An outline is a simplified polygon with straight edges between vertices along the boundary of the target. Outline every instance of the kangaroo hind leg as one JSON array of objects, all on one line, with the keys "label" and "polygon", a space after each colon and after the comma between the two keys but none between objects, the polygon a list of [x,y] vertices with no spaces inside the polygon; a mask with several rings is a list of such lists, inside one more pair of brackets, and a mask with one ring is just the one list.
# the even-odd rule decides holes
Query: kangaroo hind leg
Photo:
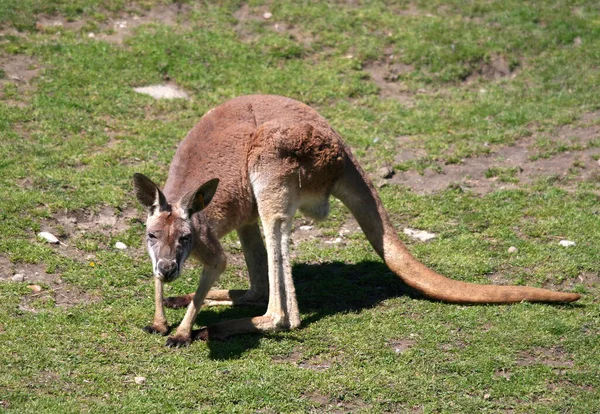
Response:
[{"label": "kangaroo hind leg", "polygon": [[262,222],[266,241],[268,264],[268,280],[269,284],[268,293],[269,298],[267,312],[262,316],[228,321],[209,326],[200,336],[203,339],[222,339],[234,334],[292,329],[300,326],[300,317],[292,277],[289,250],[289,244],[292,220],[298,205],[297,196],[287,183],[266,183],[254,189]]}]

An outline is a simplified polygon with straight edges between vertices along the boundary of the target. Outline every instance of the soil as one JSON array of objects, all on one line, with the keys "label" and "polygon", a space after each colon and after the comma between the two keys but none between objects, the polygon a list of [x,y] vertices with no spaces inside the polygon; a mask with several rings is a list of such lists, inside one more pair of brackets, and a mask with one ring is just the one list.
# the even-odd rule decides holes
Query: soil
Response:
[{"label": "soil", "polygon": [[[94,258],[93,254],[89,254],[77,249],[72,241],[88,232],[98,233],[109,237],[124,231],[129,227],[129,222],[136,219],[138,215],[135,209],[126,209],[119,211],[111,207],[105,206],[96,211],[84,210],[72,212],[59,212],[54,218],[43,220],[40,224],[41,230],[50,232],[59,238],[61,243],[56,246],[57,253],[74,260],[87,263]],[[24,296],[19,307],[22,311],[37,312],[36,305],[53,301],[56,306],[63,307],[69,307],[82,303],[92,303],[98,301],[100,298],[75,286],[64,282],[59,273],[47,273],[45,264],[12,263],[8,257],[0,255],[0,280],[4,282],[19,283],[26,283],[30,285],[41,285],[42,291]],[[143,255],[142,249],[134,249],[130,247],[127,251],[130,255],[137,256]],[[12,282],[12,277],[16,274],[22,274],[25,278],[23,282]],[[101,246],[108,249],[110,246]]]},{"label": "soil", "polygon": [[[552,177],[558,181],[591,181],[598,182],[600,177],[600,165],[594,158],[600,156],[600,149],[589,144],[600,137],[600,124],[572,125],[561,127],[554,133],[544,137],[534,136],[517,141],[514,146],[495,147],[489,155],[464,159],[461,164],[439,165],[440,173],[428,168],[422,175],[415,171],[398,172],[388,182],[406,186],[420,194],[429,194],[444,190],[451,186],[465,188],[479,194],[485,194],[500,189],[515,188],[519,185],[530,184],[543,177]],[[545,158],[538,158],[540,154],[533,146],[536,138],[546,138],[557,146],[564,144],[573,149],[568,151],[552,154]],[[515,168],[517,172],[515,177],[519,183],[502,182],[496,177],[486,178],[486,172],[492,167],[505,168]],[[582,117],[583,124],[600,118],[600,112],[593,112]],[[398,160],[406,159],[401,151]],[[409,150],[409,156],[414,152],[414,150]]]},{"label": "soil", "polygon": [[[100,33],[94,33],[88,34],[88,36],[111,43],[118,44],[122,44],[125,38],[131,35],[134,29],[141,25],[151,23],[160,23],[169,26],[174,26],[177,22],[178,26],[189,27],[190,21],[184,18],[192,10],[190,5],[178,2],[176,3],[164,4],[158,5],[149,10],[134,10],[128,13],[123,13],[115,18],[109,19],[106,23],[102,25]],[[82,29],[87,22],[83,19],[72,22],[67,21],[64,17],[58,16],[40,16],[36,23],[36,28],[41,31],[47,30],[52,28],[61,27],[71,30],[78,31]]]},{"label": "soil", "polygon": [[398,80],[404,75],[414,70],[414,66],[400,62],[393,53],[393,49],[389,48],[384,51],[384,56],[381,60],[369,63],[363,68],[371,77],[372,80],[379,89],[379,94],[381,98],[389,98],[397,100],[406,107],[410,108],[414,106],[414,94],[409,91],[405,84]]},{"label": "soil", "polygon": [[38,76],[40,69],[36,60],[30,56],[17,54],[18,55],[11,55],[0,59],[0,66],[5,73],[5,79],[0,82],[10,81],[11,82],[22,82],[27,83]]},{"label": "soil", "polygon": [[118,210],[108,206],[103,206],[98,211],[90,210],[64,211],[57,213],[55,217],[48,220],[44,220],[41,224],[41,230],[51,232],[64,241],[79,233],[94,232],[99,233],[103,235],[110,236],[123,232],[129,228],[129,221],[138,219],[138,211],[132,208],[127,208],[123,210]]},{"label": "soil", "polygon": [[238,21],[234,28],[240,40],[244,43],[251,43],[257,39],[248,23],[255,22],[262,22],[269,28],[275,32],[283,35],[287,35],[301,44],[305,46],[310,46],[315,39],[313,35],[302,31],[295,25],[287,23],[275,21],[276,16],[272,16],[268,19],[265,19],[264,14],[270,11],[266,6],[262,6],[256,9],[251,9],[247,3],[243,3],[240,8],[233,13],[233,17]]},{"label": "soil", "polygon": [[528,351],[524,351],[520,353],[516,362],[518,365],[525,366],[539,363],[554,368],[572,368],[574,364],[572,356],[561,346],[556,346],[549,348],[537,347]]},{"label": "soil", "polygon": [[295,348],[289,355],[283,356],[276,356],[271,359],[277,363],[290,363],[295,365],[303,369],[307,369],[317,371],[325,370],[330,368],[333,362],[327,361],[317,357],[313,357],[307,360],[303,359],[303,355],[301,349]]},{"label": "soil", "polygon": [[[97,302],[100,298],[74,286],[66,283],[60,278],[60,274],[51,274],[47,273],[45,264],[12,263],[8,257],[0,255],[0,281],[12,283],[25,283],[30,286],[37,285],[41,287],[41,291],[32,293],[23,297],[19,305],[19,309],[26,312],[38,312],[35,306],[53,301],[56,306],[64,308],[72,307],[81,303],[90,303]],[[17,274],[24,275],[24,282],[12,282],[12,277]]]},{"label": "soil", "polygon": [[416,343],[416,341],[412,339],[405,338],[401,339],[393,340],[389,342],[389,346],[394,350],[396,354],[400,354],[409,349],[413,347]]},{"label": "soil", "polygon": [[[18,107],[22,108],[28,106],[30,94],[33,88],[30,82],[40,74],[40,66],[36,60],[30,56],[19,54],[7,56],[0,56],[0,68],[4,73],[4,77],[0,79],[0,100],[10,106]],[[17,88],[19,99],[5,99],[4,86],[9,83],[14,84]]]},{"label": "soil", "polygon": [[517,75],[517,71],[512,69],[506,58],[500,55],[492,55],[490,59],[482,61],[472,72],[466,79],[467,84],[477,81],[479,79],[484,79],[489,81],[493,80],[497,80],[508,77],[513,77]]}]

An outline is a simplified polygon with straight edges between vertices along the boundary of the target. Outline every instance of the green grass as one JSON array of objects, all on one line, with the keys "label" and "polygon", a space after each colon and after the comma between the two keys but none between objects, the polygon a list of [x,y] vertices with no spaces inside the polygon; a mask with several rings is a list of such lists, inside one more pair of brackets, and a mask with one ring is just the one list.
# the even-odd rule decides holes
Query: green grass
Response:
[{"label": "green grass", "polygon": [[[600,412],[599,210],[599,180],[581,180],[576,172],[597,162],[576,162],[567,177],[543,177],[530,186],[518,182],[519,169],[490,167],[485,177],[514,185],[482,196],[455,187],[426,196],[396,185],[385,186],[380,192],[396,226],[428,230],[438,237],[423,244],[401,236],[420,261],[453,278],[472,282],[525,284],[581,292],[584,296],[578,305],[457,306],[410,298],[360,234],[345,236],[342,244],[326,244],[324,239],[335,238],[349,214],[336,202],[329,221],[316,226],[324,237],[295,245],[294,272],[303,324],[299,331],[237,337],[222,343],[195,343],[187,349],[165,349],[163,337],[145,335],[141,328],[152,319],[153,299],[150,263],[141,244],[143,211],[135,204],[130,177],[140,171],[163,183],[175,146],[206,110],[232,97],[250,93],[275,93],[297,98],[317,108],[346,139],[369,172],[393,163],[402,146],[398,137],[411,136],[408,147],[424,155],[396,166],[402,171],[438,170],[527,138],[535,159],[598,148],[597,137],[584,142],[555,140],[556,130],[600,109],[600,9],[594,1],[496,1],[338,2],[248,2],[249,20],[239,23],[234,16],[243,2],[180,2],[183,13],[173,26],[151,21],[131,29],[120,44],[106,41],[115,20],[147,15],[157,7],[177,7],[168,1],[8,0],[0,4],[0,263],[3,280],[12,278],[12,267],[44,271],[63,282],[39,282],[44,291],[38,296],[24,283],[0,282],[0,407],[16,412],[257,412],[504,412]],[[412,105],[381,96],[367,69],[378,62],[403,63],[413,69],[398,74],[395,81],[412,100]],[[191,94],[192,100],[158,101],[134,92],[132,88],[171,80]],[[119,228],[90,227],[83,233],[57,218],[78,216],[81,224],[107,207],[121,215]],[[259,314],[263,309],[222,307],[202,310],[197,324]],[[218,284],[226,289],[247,287],[244,265],[235,261]],[[169,295],[192,291],[201,270],[193,266],[167,290]],[[26,61],[25,70],[39,70],[30,80],[11,80],[9,62]],[[62,239],[64,246],[49,246],[34,236],[49,225]],[[495,79],[484,73],[499,57],[511,73]],[[241,257],[235,236],[224,239],[229,252]],[[69,307],[59,302],[66,289],[76,289]],[[169,321],[178,323],[184,311],[168,310]],[[63,27],[35,23],[60,17]],[[131,246],[125,253],[112,248],[117,240]],[[577,244],[566,249],[557,243],[564,238]],[[260,16],[268,9],[274,15],[268,22]],[[136,375],[146,377],[144,385],[133,382]],[[272,28],[276,23],[286,28],[282,33]]]}]

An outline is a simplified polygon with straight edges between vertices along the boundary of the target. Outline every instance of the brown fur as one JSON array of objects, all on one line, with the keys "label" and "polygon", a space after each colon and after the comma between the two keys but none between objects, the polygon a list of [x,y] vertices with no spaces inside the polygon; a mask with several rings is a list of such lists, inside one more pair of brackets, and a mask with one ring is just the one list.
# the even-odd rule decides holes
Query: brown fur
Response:
[{"label": "brown fur", "polygon": [[[329,195],[334,195],[350,208],[370,242],[392,271],[408,284],[432,299],[461,303],[510,303],[524,300],[570,302],[578,299],[579,295],[525,287],[501,286],[484,286],[454,281],[438,274],[417,261],[400,241],[372,184],[340,137],[316,111],[301,103],[288,98],[264,95],[238,97],[208,112],[182,141],[172,161],[163,194],[151,181],[140,175],[136,176],[136,193],[140,201],[152,209],[147,224],[150,233],[160,227],[168,236],[162,241],[174,249],[185,230],[186,224],[191,226],[193,235],[191,251],[204,265],[203,275],[196,293],[166,301],[177,306],[188,304],[188,310],[175,335],[166,343],[170,346],[179,346],[191,342],[191,328],[201,304],[259,303],[268,298],[268,307],[265,316],[219,323],[202,331],[200,338],[223,338],[237,333],[296,328],[300,323],[289,258],[289,238],[292,218],[297,209],[314,218],[321,219],[327,215]],[[208,291],[225,267],[225,256],[217,239],[234,230],[238,231],[250,273],[251,287],[249,291]],[[211,186],[201,184],[215,177],[219,179],[217,191],[204,209],[204,202],[194,204],[191,221],[184,213],[190,209],[191,196]],[[162,285],[157,283],[155,324],[163,334]],[[260,215],[267,245],[266,250],[256,222]],[[160,210],[153,204],[167,202]]]}]

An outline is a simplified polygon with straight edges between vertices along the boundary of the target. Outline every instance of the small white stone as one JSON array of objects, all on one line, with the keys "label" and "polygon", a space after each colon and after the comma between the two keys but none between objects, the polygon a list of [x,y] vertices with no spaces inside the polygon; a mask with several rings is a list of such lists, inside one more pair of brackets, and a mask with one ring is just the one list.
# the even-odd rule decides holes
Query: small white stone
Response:
[{"label": "small white stone", "polygon": [[511,245],[508,249],[508,253],[515,253],[519,250],[516,247],[512,246]]},{"label": "small white stone", "polygon": [[122,250],[127,249],[127,245],[119,241],[117,243],[116,241],[114,248]]},{"label": "small white stone", "polygon": [[427,231],[411,229],[412,228],[405,228],[403,231],[405,234],[413,238],[417,239],[421,241],[427,241],[432,239],[436,237],[436,235],[432,233],[427,232]]},{"label": "small white stone", "polygon": [[59,239],[55,236],[52,234],[48,232],[40,232],[37,236],[45,240],[50,243],[54,244],[58,244],[59,243]]},{"label": "small white stone", "polygon": [[310,225],[302,225],[304,226],[300,226],[299,229],[303,231],[308,231],[312,229],[314,227]]},{"label": "small white stone", "polygon": [[559,244],[562,246],[566,247],[573,246],[577,243],[574,242],[569,240],[560,240]]},{"label": "small white stone", "polygon": [[136,92],[144,94],[149,95],[156,99],[189,99],[189,95],[184,91],[180,90],[174,86],[168,85],[153,85],[151,86],[135,88],[134,89]]},{"label": "small white stone", "polygon": [[272,13],[270,12],[266,12],[263,14],[263,18],[266,20],[270,19],[272,17]]},{"label": "small white stone", "polygon": [[88,34],[88,38],[94,38],[95,36],[96,35],[92,32],[91,32],[89,33]]},{"label": "small white stone", "polygon": [[146,378],[142,376],[137,376],[134,378],[134,382],[139,385],[146,383]]},{"label": "small white stone", "polygon": [[12,277],[12,281],[15,282],[23,282],[25,280],[25,276],[23,274],[17,273]]}]

